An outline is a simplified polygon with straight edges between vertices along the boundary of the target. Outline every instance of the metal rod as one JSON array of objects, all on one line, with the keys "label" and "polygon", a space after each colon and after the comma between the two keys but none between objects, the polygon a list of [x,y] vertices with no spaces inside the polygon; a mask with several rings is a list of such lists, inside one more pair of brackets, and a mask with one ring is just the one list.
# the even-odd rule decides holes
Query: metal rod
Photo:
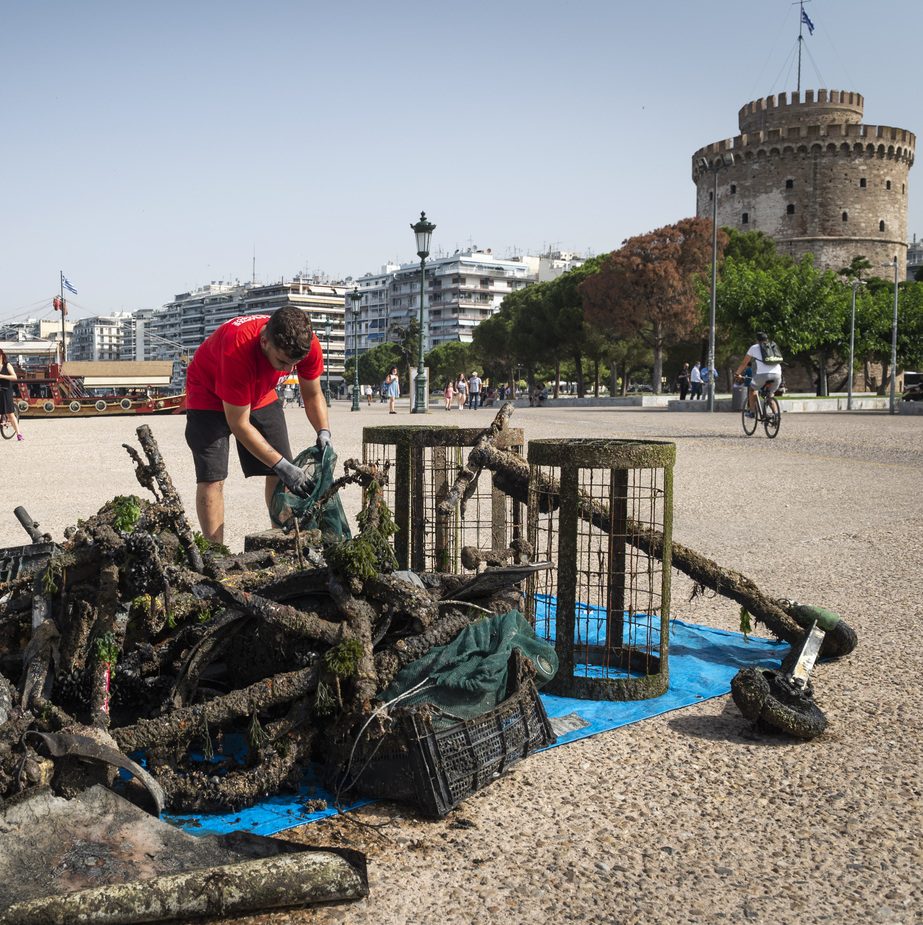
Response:
[{"label": "metal rod", "polygon": [[859,282],[858,280],[854,280],[852,286],[851,316],[849,358],[848,381],[847,410],[851,411],[853,402],[854,351],[856,298]]},{"label": "metal rod", "polygon": [[714,176],[713,195],[712,264],[711,297],[709,325],[708,364],[708,381],[707,412],[715,412],[715,343],[716,309],[717,253],[717,206],[719,161],[712,166]]},{"label": "metal rod", "polygon": [[897,413],[896,400],[897,351],[898,305],[898,262],[896,254],[893,261],[894,273],[894,298],[892,332],[891,357],[891,373],[890,390],[889,413],[893,415]]}]

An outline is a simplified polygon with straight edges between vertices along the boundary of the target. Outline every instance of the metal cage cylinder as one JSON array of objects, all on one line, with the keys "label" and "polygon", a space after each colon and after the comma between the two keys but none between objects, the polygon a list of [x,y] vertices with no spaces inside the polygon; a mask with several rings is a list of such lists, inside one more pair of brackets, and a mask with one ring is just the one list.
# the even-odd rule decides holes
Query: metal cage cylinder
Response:
[{"label": "metal cage cylinder", "polygon": [[579,439],[532,440],[528,447],[529,476],[528,537],[535,559],[555,562],[557,567],[532,577],[527,594],[527,613],[539,636],[554,642],[559,660],[558,674],[544,689],[557,694],[587,699],[638,700],[659,696],[669,688],[668,664],[673,465],[676,445],[667,442]]},{"label": "metal cage cylinder", "polygon": [[[369,427],[363,428],[363,462],[391,463],[389,485],[384,489],[385,501],[391,509],[398,529],[393,541],[399,567],[416,571],[437,571],[457,574],[465,571],[460,553],[465,546],[477,550],[482,557],[502,555],[512,541],[521,539],[525,531],[524,506],[493,486],[492,475],[485,470],[464,506],[456,504],[451,515],[438,514],[437,507],[446,497],[469,453],[483,433],[483,429],[448,426],[411,426]],[[493,443],[499,449],[523,453],[524,435],[521,428],[504,428]]]}]

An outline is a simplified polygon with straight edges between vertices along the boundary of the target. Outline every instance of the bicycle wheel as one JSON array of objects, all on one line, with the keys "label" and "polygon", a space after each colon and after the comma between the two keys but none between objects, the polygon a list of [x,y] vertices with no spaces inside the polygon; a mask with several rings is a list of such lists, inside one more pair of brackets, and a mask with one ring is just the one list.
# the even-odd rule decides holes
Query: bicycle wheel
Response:
[{"label": "bicycle wheel", "polygon": [[777,400],[773,397],[766,402],[765,407],[764,422],[764,427],[767,437],[771,439],[776,437],[779,431],[781,418],[780,408]]},{"label": "bicycle wheel", "polygon": [[752,436],[757,428],[758,420],[756,415],[750,416],[748,418],[749,410],[748,406],[745,406],[741,414],[742,427],[745,435]]},{"label": "bicycle wheel", "polygon": [[0,435],[4,439],[8,439],[12,438],[14,431],[13,425],[8,416],[5,413],[0,419]]}]

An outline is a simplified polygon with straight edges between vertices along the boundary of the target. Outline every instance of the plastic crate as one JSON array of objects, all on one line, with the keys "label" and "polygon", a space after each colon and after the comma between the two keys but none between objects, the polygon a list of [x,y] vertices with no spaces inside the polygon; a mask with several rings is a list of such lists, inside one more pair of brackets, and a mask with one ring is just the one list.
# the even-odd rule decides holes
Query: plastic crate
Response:
[{"label": "plastic crate", "polygon": [[423,704],[392,713],[393,729],[382,738],[361,743],[353,756],[350,777],[341,788],[369,796],[411,803],[424,815],[436,818],[444,816],[465,799],[498,777],[525,756],[556,741],[525,659],[515,649],[510,662],[510,681],[507,698],[495,708],[477,717],[436,729],[433,724],[433,707]]},{"label": "plastic crate", "polygon": [[0,583],[8,582],[22,575],[33,574],[45,566],[51,556],[58,548],[56,544],[43,542],[20,546],[0,548]]}]

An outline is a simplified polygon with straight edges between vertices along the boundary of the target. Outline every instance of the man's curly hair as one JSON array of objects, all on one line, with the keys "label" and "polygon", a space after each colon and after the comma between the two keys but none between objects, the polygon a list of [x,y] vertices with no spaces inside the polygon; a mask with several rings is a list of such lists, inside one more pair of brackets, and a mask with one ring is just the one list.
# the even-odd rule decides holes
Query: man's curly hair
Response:
[{"label": "man's curly hair", "polygon": [[308,316],[304,311],[293,305],[286,305],[273,312],[266,326],[266,333],[273,346],[292,360],[302,360],[309,352],[313,336],[313,330]]}]

